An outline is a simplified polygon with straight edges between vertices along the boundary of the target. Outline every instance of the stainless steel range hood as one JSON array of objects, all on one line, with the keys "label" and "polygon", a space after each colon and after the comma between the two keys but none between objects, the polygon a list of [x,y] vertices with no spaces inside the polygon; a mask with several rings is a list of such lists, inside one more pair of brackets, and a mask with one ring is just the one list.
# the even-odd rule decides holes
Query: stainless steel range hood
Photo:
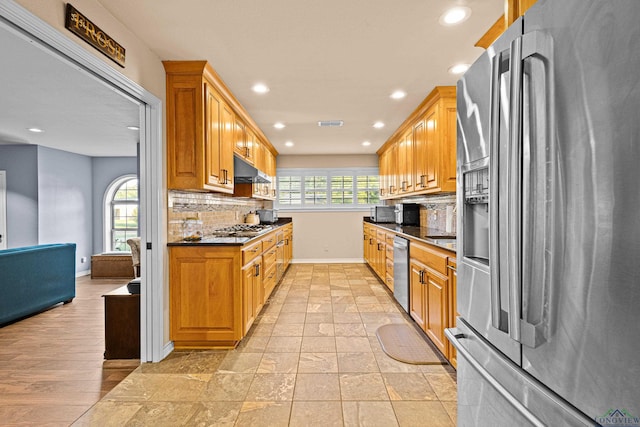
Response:
[{"label": "stainless steel range hood", "polygon": [[234,155],[234,178],[236,183],[271,183],[271,181],[267,175],[263,172],[254,167],[238,157]]}]

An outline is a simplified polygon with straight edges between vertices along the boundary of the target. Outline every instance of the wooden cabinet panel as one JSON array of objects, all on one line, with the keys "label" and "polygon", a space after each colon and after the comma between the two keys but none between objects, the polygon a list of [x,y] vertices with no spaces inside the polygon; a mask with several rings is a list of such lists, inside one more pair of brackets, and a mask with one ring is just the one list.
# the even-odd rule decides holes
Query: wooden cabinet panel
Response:
[{"label": "wooden cabinet panel", "polygon": [[201,117],[202,103],[200,95],[200,79],[180,76],[180,78],[168,78],[167,101],[167,137],[168,141],[167,150],[168,187],[180,189],[201,189],[204,183],[203,168],[198,166],[198,162],[204,158],[203,132],[202,127],[203,120]]},{"label": "wooden cabinet panel", "polygon": [[258,241],[242,248],[242,257],[243,265],[246,265],[263,252],[262,241]]},{"label": "wooden cabinet panel", "polygon": [[421,159],[424,163],[424,177],[426,189],[433,189],[437,188],[439,183],[440,155],[439,122],[439,107],[436,103],[432,108],[428,110],[425,116],[425,157]]},{"label": "wooden cabinet panel", "polygon": [[382,177],[381,198],[390,199],[416,194],[432,194],[455,191],[456,135],[455,115],[456,111],[456,87],[436,87],[416,110],[389,139],[378,152],[380,169]]},{"label": "wooden cabinet panel", "polygon": [[140,359],[140,294],[130,294],[126,286],[124,286],[104,295],[105,323],[105,347],[104,358],[108,360],[111,359]]},{"label": "wooden cabinet panel", "polygon": [[[263,172],[269,167],[275,176],[275,157],[278,153],[206,61],[163,61],[166,73],[167,185],[169,189],[199,191],[212,191],[230,194],[234,193],[234,153],[248,163],[253,164],[258,161]],[[264,198],[275,199],[274,187],[270,183],[263,188],[256,189],[255,193]],[[241,196],[253,197],[251,186],[248,193]],[[268,165],[265,155],[266,151],[270,153]]]},{"label": "wooden cabinet panel", "polygon": [[284,235],[284,270],[285,272],[292,261],[293,257],[293,228],[292,224],[288,224],[290,225],[285,226]]},{"label": "wooden cabinet panel", "polygon": [[242,307],[240,270],[241,262],[240,252],[236,249],[217,248],[207,249],[200,247],[172,247],[170,255],[170,337],[177,347],[197,347],[206,346],[209,341],[232,346],[242,337],[241,323]]},{"label": "wooden cabinet panel", "polygon": [[404,133],[398,144],[398,174],[399,178],[398,187],[399,194],[407,194],[414,191],[413,181],[414,173],[413,140],[413,130],[410,126],[409,130]]},{"label": "wooden cabinet panel", "polygon": [[425,301],[425,288],[423,283],[424,279],[424,270],[427,268],[421,263],[411,258],[409,263],[410,283],[409,314],[414,320],[424,331],[425,328],[426,310]]},{"label": "wooden cabinet panel", "polygon": [[[456,323],[456,317],[458,316],[457,307],[457,265],[456,258],[453,257],[448,259],[449,277],[449,291],[448,299],[449,327],[455,327]],[[454,368],[457,368],[457,351],[450,342],[448,342],[449,360],[451,364]]]},{"label": "wooden cabinet panel", "polygon": [[230,191],[232,191],[234,187],[234,161],[233,157],[234,135],[234,126],[235,116],[231,108],[226,103],[222,103],[220,113],[220,166],[222,170],[222,180],[220,184],[226,187]]},{"label": "wooden cabinet panel", "polygon": [[448,281],[447,277],[429,269],[426,269],[424,275],[426,303],[425,331],[429,337],[439,350],[447,357],[448,355],[448,342],[444,334],[444,330],[448,325]]},{"label": "wooden cabinet panel", "polygon": [[258,257],[248,264],[244,266],[242,270],[243,282],[243,298],[242,321],[243,335],[247,333],[253,324],[264,304],[264,291],[262,277],[262,257]]}]

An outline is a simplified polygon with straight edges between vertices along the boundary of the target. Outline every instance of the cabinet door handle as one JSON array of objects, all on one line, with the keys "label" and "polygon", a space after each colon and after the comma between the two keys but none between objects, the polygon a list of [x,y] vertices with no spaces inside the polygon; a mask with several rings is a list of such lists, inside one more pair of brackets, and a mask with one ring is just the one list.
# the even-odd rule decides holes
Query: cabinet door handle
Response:
[{"label": "cabinet door handle", "polygon": [[256,264],[255,267],[255,275],[257,278],[260,274],[260,264]]},{"label": "cabinet door handle", "polygon": [[425,185],[424,181],[426,177],[426,175],[421,175],[420,178],[420,187],[424,188],[425,186],[426,188],[426,183]]},{"label": "cabinet door handle", "polygon": [[419,281],[421,284],[425,284],[424,279],[424,270],[421,270],[419,273]]}]

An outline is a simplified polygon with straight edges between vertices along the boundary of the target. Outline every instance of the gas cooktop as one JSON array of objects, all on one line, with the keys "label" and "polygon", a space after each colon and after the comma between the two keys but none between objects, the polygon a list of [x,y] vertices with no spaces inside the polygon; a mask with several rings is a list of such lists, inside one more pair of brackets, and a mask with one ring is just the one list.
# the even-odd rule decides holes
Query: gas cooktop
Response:
[{"label": "gas cooktop", "polygon": [[264,224],[236,224],[236,225],[215,230],[211,234],[211,236],[222,237],[253,237],[267,232],[274,228],[270,225]]}]

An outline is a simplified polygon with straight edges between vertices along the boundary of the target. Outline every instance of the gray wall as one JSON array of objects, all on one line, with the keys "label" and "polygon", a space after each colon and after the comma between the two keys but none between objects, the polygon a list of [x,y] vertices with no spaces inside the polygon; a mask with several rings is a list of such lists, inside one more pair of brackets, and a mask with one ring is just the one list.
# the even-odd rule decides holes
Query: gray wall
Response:
[{"label": "gray wall", "polygon": [[[90,157],[44,147],[38,147],[39,227],[39,244],[72,242],[76,244],[76,272],[88,270],[90,258],[92,251],[92,198],[91,175],[91,161]],[[84,258],[86,262],[84,266],[80,259]]]},{"label": "gray wall", "polygon": [[[30,145],[0,145],[0,170],[5,170],[7,178],[7,247],[11,248],[49,243],[67,242],[76,244],[76,272],[89,272],[91,255],[103,252],[103,212],[102,205],[107,187],[118,177],[130,174],[137,174],[138,162],[136,157],[94,158],[49,148]],[[87,258],[83,264],[81,258]]]},{"label": "gray wall", "polygon": [[21,145],[0,145],[0,170],[6,170],[7,198],[7,248],[11,248],[34,245],[38,244],[38,182],[37,178],[38,158],[37,146]]},{"label": "gray wall", "polygon": [[104,216],[102,208],[106,190],[115,179],[125,175],[138,174],[138,159],[134,157],[102,157],[98,158],[92,158],[92,171],[93,215],[93,253],[96,254],[106,251],[106,246],[104,240],[103,224]]}]

